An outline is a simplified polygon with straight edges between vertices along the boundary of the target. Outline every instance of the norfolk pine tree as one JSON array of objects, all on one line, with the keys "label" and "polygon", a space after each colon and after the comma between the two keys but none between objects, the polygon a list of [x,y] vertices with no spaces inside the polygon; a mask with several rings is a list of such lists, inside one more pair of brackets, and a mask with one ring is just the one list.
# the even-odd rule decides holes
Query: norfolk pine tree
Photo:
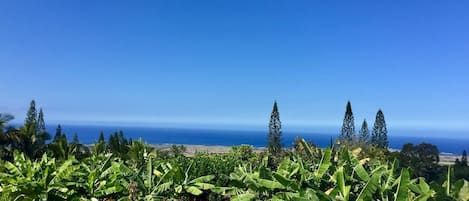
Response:
[{"label": "norfolk pine tree", "polygon": [[102,131],[101,130],[98,141],[99,143],[103,142],[104,143],[105,142],[104,137],[104,132]]},{"label": "norfolk pine tree", "polygon": [[28,110],[23,128],[23,132],[32,139],[33,142],[37,141],[36,140],[36,135],[38,126],[37,121],[38,114],[37,113],[36,109],[35,102],[33,99],[30,103],[30,106]]},{"label": "norfolk pine tree", "polygon": [[38,146],[42,147],[45,146],[45,142],[50,139],[50,137],[49,133],[47,133],[45,124],[43,111],[42,108],[40,108],[37,121],[37,130],[36,128],[37,142]]},{"label": "norfolk pine tree", "polygon": [[280,154],[282,146],[281,145],[281,123],[278,110],[277,102],[275,100],[274,104],[270,119],[269,128],[269,132],[267,144],[269,152],[273,154]]},{"label": "norfolk pine tree", "polygon": [[62,135],[62,129],[60,124],[59,123],[56,129],[56,133],[54,137],[53,142],[58,142],[60,139]]},{"label": "norfolk pine tree", "polygon": [[30,106],[27,112],[23,127],[22,126],[21,133],[24,135],[22,140],[21,141],[20,146],[21,148],[28,157],[33,158],[38,155],[36,146],[38,141],[37,130],[38,126],[37,119],[38,116],[34,100],[30,101]]},{"label": "norfolk pine tree", "polygon": [[37,132],[39,136],[41,133],[45,133],[46,132],[46,128],[45,125],[44,116],[42,108],[40,108],[38,116],[37,125]]},{"label": "norfolk pine tree", "polygon": [[70,147],[69,149],[68,140],[66,134],[62,132],[62,129],[60,124],[57,125],[57,126],[55,135],[53,139],[52,143],[48,144],[49,150],[51,150],[53,154],[53,156],[62,159],[66,159],[68,158]]},{"label": "norfolk pine tree", "polygon": [[468,165],[467,157],[467,153],[465,149],[462,154],[461,161],[461,165],[465,167],[466,166]]},{"label": "norfolk pine tree", "polygon": [[365,119],[362,124],[362,126],[359,133],[359,139],[360,143],[367,144],[369,144],[370,138],[369,134],[370,136],[370,134],[366,120],[367,119]]},{"label": "norfolk pine tree", "polygon": [[387,137],[387,130],[383,112],[382,112],[381,108],[377,113],[376,118],[373,129],[372,134],[372,139],[371,141],[374,146],[381,148],[388,148],[388,144],[389,144]]},{"label": "norfolk pine tree", "polygon": [[340,139],[344,142],[348,142],[351,143],[355,137],[355,132],[354,119],[350,101],[347,102],[346,110],[343,122]]},{"label": "norfolk pine tree", "polygon": [[106,144],[104,138],[104,132],[102,131],[101,130],[98,141],[95,145],[94,149],[95,153],[100,154],[105,152],[106,148]]}]

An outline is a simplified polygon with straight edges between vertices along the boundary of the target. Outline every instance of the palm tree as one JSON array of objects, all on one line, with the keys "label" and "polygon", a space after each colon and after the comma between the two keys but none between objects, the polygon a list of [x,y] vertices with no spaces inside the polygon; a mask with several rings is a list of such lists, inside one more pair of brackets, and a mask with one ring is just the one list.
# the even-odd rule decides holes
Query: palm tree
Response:
[{"label": "palm tree", "polygon": [[6,114],[0,113],[0,146],[4,145],[7,142],[7,138],[5,134],[4,133],[5,126],[9,123],[8,122],[14,119],[13,115],[9,114]]},{"label": "palm tree", "polygon": [[0,128],[3,128],[0,131],[1,133],[3,130],[4,125],[5,125],[10,121],[14,119],[14,116],[10,114],[6,113],[0,113]]},{"label": "palm tree", "polygon": [[24,136],[22,136],[18,129],[16,129],[12,127],[8,127],[8,122],[14,119],[14,116],[10,114],[4,113],[0,113],[0,158],[6,160],[12,160],[13,154],[13,149],[18,147],[22,145],[24,140]]}]

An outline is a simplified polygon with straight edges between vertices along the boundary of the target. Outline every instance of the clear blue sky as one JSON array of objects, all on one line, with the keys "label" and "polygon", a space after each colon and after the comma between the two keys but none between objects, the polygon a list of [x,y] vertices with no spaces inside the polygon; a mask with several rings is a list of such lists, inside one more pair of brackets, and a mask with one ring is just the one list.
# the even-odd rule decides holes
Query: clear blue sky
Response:
[{"label": "clear blue sky", "polygon": [[158,126],[199,125],[230,126],[236,125],[266,127],[274,99],[278,101],[281,118],[285,128],[330,126],[340,128],[347,100],[351,100],[357,127],[365,117],[372,125],[377,109],[383,109],[388,125],[393,128],[428,128],[469,130],[469,3],[465,1],[222,1],[35,1],[7,0],[0,2],[0,70],[2,77],[0,111],[14,114],[18,122],[23,121],[30,99],[35,99],[45,112],[47,122],[76,123],[126,123]]}]

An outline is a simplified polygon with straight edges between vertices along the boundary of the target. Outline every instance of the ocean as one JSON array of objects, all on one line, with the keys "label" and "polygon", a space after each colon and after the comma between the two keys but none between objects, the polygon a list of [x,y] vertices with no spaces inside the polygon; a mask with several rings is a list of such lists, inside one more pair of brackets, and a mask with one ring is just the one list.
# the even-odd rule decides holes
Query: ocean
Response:
[{"label": "ocean", "polygon": [[[62,131],[67,134],[69,140],[72,140],[73,135],[77,133],[81,143],[86,144],[90,144],[95,143],[98,139],[100,131],[104,131],[106,141],[109,135],[120,130],[124,132],[125,137],[135,140],[141,139],[145,142],[151,144],[181,144],[214,145],[234,146],[235,145],[248,144],[257,147],[265,147],[268,130],[263,131],[255,130],[251,131],[243,130],[225,130],[195,129],[167,128],[136,127],[100,126],[62,125]],[[461,154],[463,150],[469,150],[469,139],[450,139],[438,137],[418,137],[394,136],[390,131],[388,138],[390,144],[390,148],[399,149],[406,143],[418,144],[424,142],[436,145],[441,153],[446,153]],[[302,137],[308,141],[313,141],[317,146],[324,147],[329,147],[331,138],[336,139],[339,134],[296,132],[283,131],[282,136],[282,141],[283,145],[288,147],[292,145],[295,138],[298,136]],[[47,129],[51,136],[55,135],[55,127],[48,126]]]}]

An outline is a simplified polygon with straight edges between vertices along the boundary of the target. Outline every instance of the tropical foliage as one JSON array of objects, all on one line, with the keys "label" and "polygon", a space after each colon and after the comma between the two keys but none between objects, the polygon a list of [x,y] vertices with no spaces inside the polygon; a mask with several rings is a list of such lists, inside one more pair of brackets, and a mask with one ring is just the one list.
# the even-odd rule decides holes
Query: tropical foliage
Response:
[{"label": "tropical foliage", "polygon": [[[222,154],[197,153],[189,157],[185,155],[185,146],[175,145],[163,150],[144,143],[141,139],[136,141],[126,139],[122,131],[111,134],[107,143],[102,132],[95,145],[87,146],[80,143],[76,134],[70,143],[58,125],[53,141],[47,144],[48,134],[44,131],[43,114],[36,115],[33,101],[24,124],[21,128],[8,127],[8,122],[14,118],[10,115],[0,113],[0,200],[78,200],[82,201],[119,200],[125,201],[146,200],[233,200],[237,201],[268,200],[276,201],[285,200],[297,201],[320,200],[360,201],[365,200],[399,201],[452,200],[462,201],[469,200],[469,183],[464,172],[468,170],[466,153],[454,166],[443,167],[438,165],[438,148],[425,143],[417,146],[407,144],[400,153],[391,153],[386,149],[364,143],[331,143],[331,147],[323,149],[317,147],[301,138],[297,138],[291,150],[275,146],[262,152],[256,151],[249,145],[233,147],[230,152]],[[274,131],[280,138],[280,120],[274,117]],[[433,178],[445,169],[446,174],[440,178]],[[278,118],[278,110],[274,116]]]},{"label": "tropical foliage", "polygon": [[[466,180],[451,181],[450,175],[443,185],[428,184],[423,177],[411,178],[411,169],[403,168],[398,172],[398,160],[388,163],[361,157],[361,148],[350,150],[343,148],[335,150],[330,148],[321,149],[310,146],[301,138],[300,145],[309,159],[305,159],[295,151],[290,152],[289,156],[284,157],[278,166],[273,169],[268,167],[268,155],[264,156],[257,164],[246,160],[245,155],[234,152],[223,154],[215,154],[199,153],[192,157],[179,156],[166,159],[159,158],[154,150],[149,152],[146,145],[130,148],[142,154],[129,154],[127,162],[114,153],[94,154],[80,161],[73,156],[62,161],[44,154],[39,160],[31,160],[21,152],[15,152],[13,161],[3,161],[0,167],[0,191],[2,200],[438,200],[442,198],[458,200],[469,200],[469,184]],[[254,152],[246,155],[250,157],[260,157],[261,155]]]}]

